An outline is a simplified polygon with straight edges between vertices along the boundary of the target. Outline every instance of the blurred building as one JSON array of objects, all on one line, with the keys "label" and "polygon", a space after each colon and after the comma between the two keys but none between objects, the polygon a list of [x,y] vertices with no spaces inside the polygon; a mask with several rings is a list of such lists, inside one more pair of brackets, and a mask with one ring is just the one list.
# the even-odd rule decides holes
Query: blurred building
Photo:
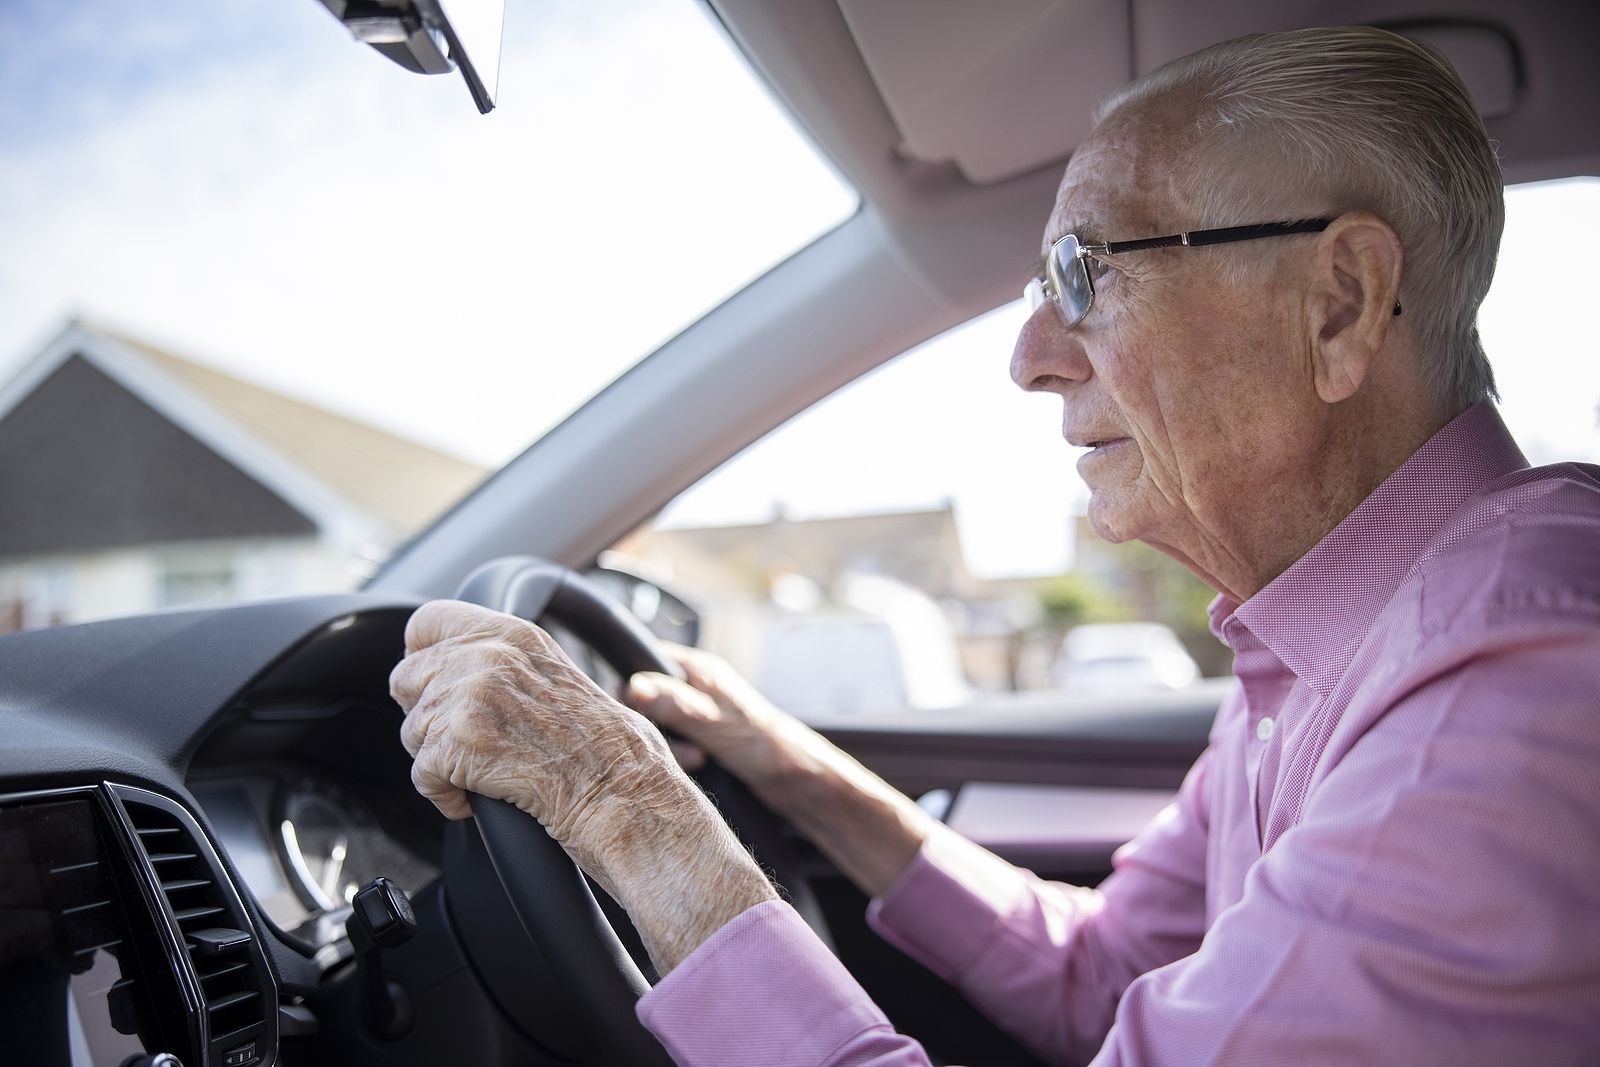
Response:
[{"label": "blurred building", "polygon": [[106,330],[74,322],[0,389],[0,631],[79,621],[214,600],[350,588],[397,544],[476,485],[487,472],[471,463]]},{"label": "blurred building", "polygon": [[974,577],[964,556],[952,505],[940,508],[795,520],[780,512],[765,523],[694,528],[642,528],[616,546],[620,553],[637,560],[699,607],[706,622],[705,641],[794,710],[825,711],[854,706],[948,706],[966,699],[969,682],[983,688],[1010,689],[1009,649],[1019,624],[1028,621],[1033,598],[1014,583],[990,583]]},{"label": "blurred building", "polygon": [[1207,607],[1216,594],[1181,564],[1140,541],[1117,544],[1104,541],[1094,533],[1087,518],[1079,515],[1074,522],[1074,554],[1073,573],[1103,589],[1117,604],[1119,621],[1145,621],[1159,623],[1173,629],[1206,678],[1224,676],[1231,672],[1232,654],[1210,633]]},{"label": "blurred building", "polygon": [[[1084,623],[1152,623],[1183,642],[1176,655],[1196,662],[1207,676],[1227,673],[1228,652],[1208,633],[1205,606],[1213,594],[1180,565],[1145,545],[1110,545],[1095,536],[1081,516],[1074,525],[1076,556],[1068,574],[988,580],[974,576],[964,556],[952,505],[937,508],[817,519],[792,519],[780,511],[764,523],[692,528],[641,528],[617,545],[618,552],[692,603],[704,619],[703,643],[731,659],[744,674],[788,695],[795,708],[888,704],[897,699],[916,707],[918,683],[931,678],[922,706],[948,704],[960,684],[989,691],[1043,688],[1059,684],[1057,667],[1068,632]],[[1065,615],[1051,598],[1065,580],[1084,601]],[[884,602],[898,604],[893,617],[863,594],[876,589]],[[887,581],[904,588],[892,596]]]},{"label": "blurred building", "polygon": [[795,520],[780,511],[764,523],[695,528],[647,528],[617,547],[625,551],[647,550],[668,559],[714,558],[720,570],[748,575],[752,588],[765,592],[769,575],[790,570],[804,575],[825,588],[852,574],[869,574],[892,578],[919,589],[936,600],[960,599],[978,595],[982,584],[968,570],[951,505],[941,508]]}]

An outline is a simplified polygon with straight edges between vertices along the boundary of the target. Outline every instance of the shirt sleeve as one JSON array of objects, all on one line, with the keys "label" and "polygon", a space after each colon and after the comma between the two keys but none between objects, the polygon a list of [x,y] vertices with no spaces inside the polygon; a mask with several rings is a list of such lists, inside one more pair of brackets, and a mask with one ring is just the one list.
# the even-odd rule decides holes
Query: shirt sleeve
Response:
[{"label": "shirt sleeve", "polygon": [[898,1033],[855,980],[787,903],[770,900],[747,910],[717,931],[639,1001],[637,1015],[681,1067],[928,1067],[930,1061],[918,1043]]},{"label": "shirt sleeve", "polygon": [[869,924],[884,938],[958,988],[982,1012],[1052,1063],[1083,1063],[1103,1044],[1124,990],[1138,975],[1196,951],[1205,932],[1205,884],[1211,752],[1209,748],[1191,769],[1174,802],[1114,858],[1115,872],[1098,890],[1047,882],[942,827],[929,837],[908,871],[868,909]]},{"label": "shirt sleeve", "polygon": [[1591,623],[1562,631],[1503,628],[1495,639],[1448,663],[1424,655],[1387,683],[1395,696],[1356,737],[1334,735],[1325,776],[1313,782],[1300,823],[1283,834],[1251,870],[1239,902],[1219,916],[1196,955],[1139,978],[1126,992],[1096,1067],[1294,1063],[1573,1064],[1592,1061],[1600,1038],[1600,856],[1594,844],[1600,820],[1600,628]]}]

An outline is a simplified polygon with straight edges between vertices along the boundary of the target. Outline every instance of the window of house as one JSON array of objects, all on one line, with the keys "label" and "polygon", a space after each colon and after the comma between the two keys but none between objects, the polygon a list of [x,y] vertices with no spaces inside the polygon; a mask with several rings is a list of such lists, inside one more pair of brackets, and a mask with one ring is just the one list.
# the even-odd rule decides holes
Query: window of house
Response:
[{"label": "window of house", "polygon": [[[1180,687],[1229,672],[1232,656],[1208,631],[1206,608],[1214,593],[1176,562],[1139,543],[1111,545],[1093,536],[1082,514],[1089,494],[1073,468],[1078,454],[1059,438],[1060,400],[1018,391],[1008,378],[1008,356],[1026,313],[1020,302],[999,308],[927,342],[816,404],[705,477],[617,547],[702,610],[702,644],[727,657],[781,706],[802,714],[954,706],[986,693],[1050,689],[1080,694]],[[1600,180],[1586,179],[1508,189],[1508,222],[1497,279],[1479,323],[1499,378],[1502,414],[1534,464],[1563,460],[1600,461],[1600,353],[1584,315],[1582,250],[1600,241]],[[1585,234],[1552,246],[1547,234],[1573,228]]]},{"label": "window of house", "polygon": [[158,604],[166,608],[223,601],[237,595],[238,575],[237,562],[232,552],[205,549],[177,550],[159,560]]},{"label": "window of house", "polygon": [[69,617],[74,591],[73,574],[71,568],[59,560],[45,560],[31,566],[19,566],[11,560],[0,564],[0,634],[26,629],[57,625]]}]

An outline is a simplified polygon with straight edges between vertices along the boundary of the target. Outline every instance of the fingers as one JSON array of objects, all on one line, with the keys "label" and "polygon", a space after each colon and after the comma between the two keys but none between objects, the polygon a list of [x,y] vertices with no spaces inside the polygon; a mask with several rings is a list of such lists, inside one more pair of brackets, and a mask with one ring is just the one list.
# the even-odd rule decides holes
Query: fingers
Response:
[{"label": "fingers", "polygon": [[668,739],[667,744],[674,757],[683,769],[690,772],[695,772],[704,768],[708,761],[706,753],[697,746],[677,739]]},{"label": "fingers", "polygon": [[450,600],[435,600],[424,604],[411,615],[405,631],[405,650],[408,655],[453,639],[465,638],[502,637],[515,641],[521,631],[534,629],[530,624],[509,615],[476,605]]},{"label": "fingers", "polygon": [[404,711],[409,713],[420,699],[422,694],[438,672],[441,666],[436,656],[430,654],[431,649],[425,649],[419,652],[410,653],[395,666],[391,673],[389,681],[391,695]]},{"label": "fingers", "polygon": [[654,672],[641,672],[631,677],[624,692],[625,701],[636,710],[664,728],[687,732],[696,724],[715,720],[720,714],[715,702],[709,695],[678,679]]},{"label": "fingers", "polygon": [[400,734],[403,747],[414,760],[426,742],[434,716],[426,711],[408,709],[405,717],[402,722]]},{"label": "fingers", "polygon": [[726,662],[713,654],[694,647],[663,641],[661,645],[667,656],[683,670],[686,678],[691,685],[702,690],[712,690],[718,687],[717,676],[719,669]]},{"label": "fingers", "polygon": [[[652,672],[642,672],[632,676],[624,688],[625,702],[663,728],[692,736],[695,728],[720,717],[720,709],[710,696],[675,678]],[[709,760],[705,750],[690,740],[668,738],[668,746],[681,767],[691,772],[704,768]]]},{"label": "fingers", "polygon": [[466,819],[472,815],[470,804],[465,791],[452,780],[454,776],[436,749],[425,749],[416,753],[411,772],[413,785],[422,796],[432,802],[445,817],[454,821]]}]

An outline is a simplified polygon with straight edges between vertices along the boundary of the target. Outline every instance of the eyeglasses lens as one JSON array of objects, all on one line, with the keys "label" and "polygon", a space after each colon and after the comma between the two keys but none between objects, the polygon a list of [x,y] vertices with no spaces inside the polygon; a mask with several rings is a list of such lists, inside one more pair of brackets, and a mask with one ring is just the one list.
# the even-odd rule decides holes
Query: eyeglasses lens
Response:
[{"label": "eyeglasses lens", "polygon": [[1066,326],[1074,326],[1086,315],[1093,300],[1094,292],[1086,261],[1079,254],[1080,243],[1075,235],[1066,235],[1054,244],[1048,263],[1051,283],[1061,307]]},{"label": "eyeglasses lens", "polygon": [[1034,278],[1029,280],[1024,289],[1023,296],[1030,314],[1037,311],[1046,299],[1046,294],[1043,279]]}]

